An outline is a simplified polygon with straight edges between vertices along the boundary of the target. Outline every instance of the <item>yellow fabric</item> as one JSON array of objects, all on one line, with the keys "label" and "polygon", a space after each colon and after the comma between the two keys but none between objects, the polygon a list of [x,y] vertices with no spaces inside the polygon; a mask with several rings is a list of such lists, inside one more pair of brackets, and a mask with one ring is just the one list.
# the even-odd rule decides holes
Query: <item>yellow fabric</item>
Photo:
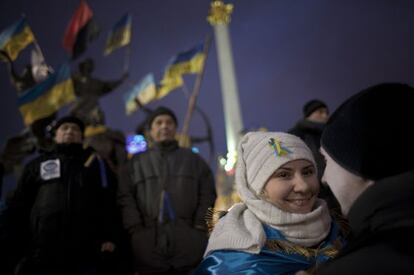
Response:
[{"label": "yellow fabric", "polygon": [[205,59],[206,57],[204,53],[200,52],[193,57],[189,60],[182,62],[170,65],[166,70],[157,93],[157,99],[161,99],[167,95],[173,90],[183,85],[183,80],[182,75],[192,73],[200,73],[204,65]]},{"label": "yellow fabric", "polygon": [[155,84],[150,84],[152,85],[148,85],[143,91],[138,94],[138,98],[141,104],[143,104],[143,105],[148,103],[155,99],[156,95],[156,89]]},{"label": "yellow fabric", "polygon": [[180,75],[190,73],[200,73],[203,67],[205,59],[205,54],[203,53],[198,53],[191,59],[185,62],[177,63],[179,64],[174,64],[168,68],[168,71],[171,76]]},{"label": "yellow fabric", "polygon": [[180,147],[186,148],[190,148],[191,146],[191,140],[189,136],[181,133],[178,133],[176,136],[176,138],[178,141]]},{"label": "yellow fabric", "polygon": [[46,93],[35,100],[19,107],[19,109],[23,117],[25,125],[30,125],[37,120],[48,116],[60,109],[64,105],[69,103],[75,100],[75,96],[74,91],[73,84],[71,79],[68,79],[52,87],[52,89]]},{"label": "yellow fabric", "polygon": [[[3,47],[1,50],[5,51],[13,61],[17,59],[19,52],[28,46],[28,45],[34,41],[34,35],[29,26],[26,26],[20,33],[16,34],[12,37],[10,39]],[[2,58],[0,54],[0,58],[4,61],[8,61],[3,58]]]},{"label": "yellow fabric", "polygon": [[[143,89],[145,90],[140,91],[137,97],[141,104],[144,105],[149,103],[157,98],[157,93],[156,89],[155,84],[150,84]],[[138,105],[136,101],[135,100],[131,100],[127,102],[126,107],[126,111],[127,115],[129,115],[136,111],[138,109]]]},{"label": "yellow fabric", "polygon": [[85,130],[84,135],[85,137],[89,137],[93,136],[106,132],[107,128],[103,125],[100,125],[96,126],[87,126]]},{"label": "yellow fabric", "polygon": [[173,90],[177,88],[182,86],[184,82],[181,75],[173,76],[166,73],[161,81],[161,84],[157,92],[157,99],[161,99],[167,95]]},{"label": "yellow fabric", "polygon": [[109,54],[116,49],[129,44],[131,40],[131,26],[127,25],[125,28],[120,31],[111,34],[108,38],[105,49],[104,54],[104,55],[108,55]]}]

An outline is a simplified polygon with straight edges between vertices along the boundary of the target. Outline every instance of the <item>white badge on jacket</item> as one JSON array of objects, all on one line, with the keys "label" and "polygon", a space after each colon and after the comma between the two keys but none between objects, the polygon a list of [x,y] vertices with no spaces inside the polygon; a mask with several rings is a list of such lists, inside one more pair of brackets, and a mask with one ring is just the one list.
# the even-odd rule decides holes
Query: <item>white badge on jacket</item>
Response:
[{"label": "white badge on jacket", "polygon": [[41,177],[43,180],[47,180],[57,178],[61,177],[60,176],[60,161],[59,159],[56,159],[52,160],[48,160],[41,163],[40,169]]}]

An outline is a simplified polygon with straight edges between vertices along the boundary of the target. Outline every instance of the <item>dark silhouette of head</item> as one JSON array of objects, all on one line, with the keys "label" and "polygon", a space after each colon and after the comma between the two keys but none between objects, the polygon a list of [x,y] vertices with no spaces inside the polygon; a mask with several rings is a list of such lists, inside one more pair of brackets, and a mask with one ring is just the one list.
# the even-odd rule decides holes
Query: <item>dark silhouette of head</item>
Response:
[{"label": "dark silhouette of head", "polygon": [[90,75],[94,70],[94,63],[93,59],[89,58],[86,59],[79,63],[79,72],[83,75]]}]

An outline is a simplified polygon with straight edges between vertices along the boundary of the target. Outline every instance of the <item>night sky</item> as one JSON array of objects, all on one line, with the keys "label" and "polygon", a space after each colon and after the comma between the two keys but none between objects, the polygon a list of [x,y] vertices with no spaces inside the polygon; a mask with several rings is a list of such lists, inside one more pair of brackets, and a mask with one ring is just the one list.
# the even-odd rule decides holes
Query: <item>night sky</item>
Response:
[{"label": "night sky", "polygon": [[[234,60],[244,126],[249,129],[263,126],[271,130],[287,131],[302,115],[301,108],[307,100],[318,98],[326,101],[332,111],[345,99],[370,85],[386,81],[398,81],[414,85],[414,1],[364,0],[331,1],[327,0],[253,0],[227,1],[235,5],[230,30]],[[133,14],[133,35],[131,49],[129,81],[110,94],[100,100],[107,117],[107,126],[129,133],[133,132],[136,126],[144,117],[144,113],[138,112],[128,117],[124,114],[123,95],[127,89],[151,71],[160,80],[166,63],[173,55],[190,48],[203,40],[205,36],[213,31],[206,19],[211,1],[203,0],[87,0],[96,21],[101,27],[101,34],[98,40],[94,41],[83,56],[71,65],[75,71],[78,62],[87,57],[92,57],[96,64],[95,77],[103,79],[116,79],[121,76],[126,48],[122,48],[105,58],[102,53],[108,32],[116,21],[128,11]],[[62,40],[65,29],[79,1],[75,0],[2,0],[0,4],[0,29],[2,30],[18,20],[20,15],[24,13],[44,53],[47,62],[55,68],[69,58],[63,49]],[[224,122],[215,43],[213,43],[207,60],[205,74],[197,104],[208,114],[213,128],[217,154],[226,151]],[[6,139],[20,132],[24,128],[16,103],[16,93],[8,78],[5,64],[0,63],[1,109],[0,145],[4,145]],[[187,106],[185,92],[178,88],[164,99],[148,104],[149,109],[165,104],[175,110],[182,125]],[[203,135],[206,129],[199,115],[195,114],[190,129],[192,135]],[[20,70],[29,62],[29,49],[21,54],[16,64]],[[185,78],[187,87],[191,90],[195,77],[189,76]],[[202,154],[206,155],[207,149],[202,147]]]}]

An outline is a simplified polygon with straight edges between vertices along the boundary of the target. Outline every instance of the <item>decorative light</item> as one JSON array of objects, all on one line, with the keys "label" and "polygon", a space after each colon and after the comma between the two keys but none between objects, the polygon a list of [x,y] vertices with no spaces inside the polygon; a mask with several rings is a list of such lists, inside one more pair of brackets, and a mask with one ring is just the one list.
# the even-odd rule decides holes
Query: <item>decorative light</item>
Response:
[{"label": "decorative light", "polygon": [[224,168],[226,172],[231,172],[229,171],[233,170],[237,160],[237,152],[235,151],[231,151],[227,153],[227,160],[225,165]]},{"label": "decorative light", "polygon": [[227,162],[225,158],[221,156],[220,155],[219,162],[221,166],[225,166]]},{"label": "decorative light", "polygon": [[134,154],[146,151],[147,149],[147,143],[144,136],[142,135],[128,135],[126,139],[126,148],[128,153],[130,154]]}]

